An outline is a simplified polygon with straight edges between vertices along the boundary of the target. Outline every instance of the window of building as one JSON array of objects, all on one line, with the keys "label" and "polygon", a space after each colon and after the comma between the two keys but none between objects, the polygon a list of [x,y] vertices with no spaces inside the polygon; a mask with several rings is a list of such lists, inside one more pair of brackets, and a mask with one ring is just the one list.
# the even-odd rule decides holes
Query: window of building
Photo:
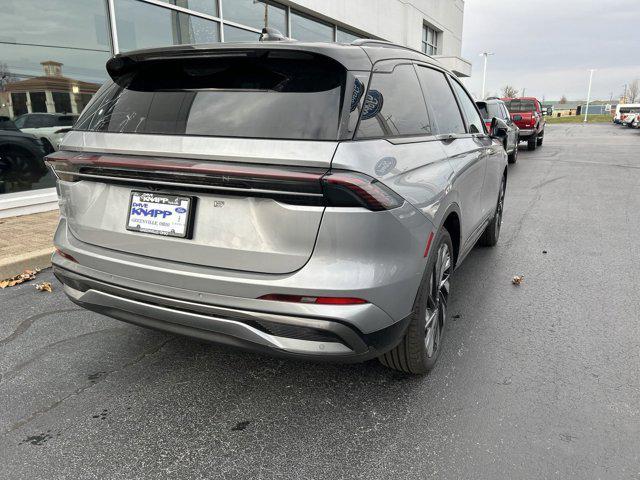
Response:
[{"label": "window of building", "polygon": [[422,40],[422,51],[428,55],[437,55],[439,52],[439,39],[440,33],[432,27],[427,25],[423,25]]},{"label": "window of building", "polygon": [[254,42],[258,40],[260,36],[260,34],[256,32],[239,28],[229,25],[224,25],[224,36],[225,42]]},{"label": "window of building", "polygon": [[434,116],[439,134],[453,134],[466,133],[462,116],[455,97],[443,73],[428,67],[418,66],[417,71],[427,104],[429,105]]},{"label": "window of building", "polygon": [[63,113],[71,113],[71,100],[69,92],[52,92],[52,97],[54,104],[56,112]]},{"label": "window of building", "polygon": [[46,99],[45,92],[35,92],[31,91],[30,94],[31,108],[32,112],[47,112]]},{"label": "window of building", "polygon": [[316,20],[296,12],[291,12],[291,37],[297,40],[302,41],[312,42],[316,41],[321,42],[334,42],[334,27],[327,23]]},{"label": "window of building", "polygon": [[[286,35],[287,29],[287,12],[285,8],[272,2],[266,2],[258,0],[224,0],[222,4],[224,19],[248,26],[255,29],[261,30],[265,25],[276,29]],[[228,41],[226,37],[226,28],[225,31],[225,41]]]},{"label": "window of building", "polygon": [[119,47],[123,51],[138,49],[184,44],[203,43],[213,43],[219,41],[219,26],[218,22],[191,15],[167,8],[160,7],[137,0],[116,0],[115,5],[115,13]]},{"label": "window of building", "polygon": [[390,72],[380,71],[374,73],[362,108],[361,119],[356,138],[367,138],[388,137],[406,135],[423,135],[431,133],[431,127],[425,103],[413,65],[409,64],[396,65]]},{"label": "window of building", "polygon": [[341,28],[337,28],[337,42],[340,43],[351,43],[356,40],[363,38],[362,36]]},{"label": "window of building", "polygon": [[460,102],[461,107],[465,114],[469,128],[469,133],[485,133],[485,128],[484,124],[478,112],[475,104],[471,98],[460,84],[456,81],[452,80],[451,82]]},{"label": "window of building", "polygon": [[212,16],[217,17],[218,15],[218,0],[159,0],[166,3]]}]

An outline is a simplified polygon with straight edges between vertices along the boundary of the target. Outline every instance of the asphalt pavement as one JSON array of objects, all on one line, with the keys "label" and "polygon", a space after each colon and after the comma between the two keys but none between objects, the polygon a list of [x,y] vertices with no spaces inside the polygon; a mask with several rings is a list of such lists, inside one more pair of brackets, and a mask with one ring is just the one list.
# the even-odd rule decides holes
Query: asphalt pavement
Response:
[{"label": "asphalt pavement", "polygon": [[[640,254],[640,131],[606,124],[548,126],[544,145],[535,152],[522,151],[517,164],[510,166],[503,231],[496,249],[475,249],[455,275],[443,353],[435,370],[427,377],[412,377],[389,371],[374,361],[355,365],[327,365],[269,358],[131,326],[79,308],[68,301],[48,270],[37,278],[52,281],[54,293],[36,292],[32,283],[0,291],[0,478],[7,479],[261,478],[266,479],[640,479],[640,302],[638,269]],[[521,286],[512,285],[513,275],[524,275]]]}]

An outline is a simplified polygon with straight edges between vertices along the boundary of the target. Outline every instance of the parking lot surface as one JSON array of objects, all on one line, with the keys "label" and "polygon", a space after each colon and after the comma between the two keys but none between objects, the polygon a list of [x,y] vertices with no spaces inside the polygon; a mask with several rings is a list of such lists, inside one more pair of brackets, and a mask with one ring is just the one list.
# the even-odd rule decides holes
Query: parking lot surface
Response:
[{"label": "parking lot surface", "polygon": [[[7,479],[217,478],[518,479],[640,479],[640,345],[638,272],[640,253],[640,132],[607,124],[548,125],[544,145],[535,152],[522,151],[517,164],[510,166],[503,230],[496,249],[475,249],[455,275],[444,349],[436,369],[427,377],[411,377],[387,370],[375,361],[353,365],[328,365],[276,359],[206,344],[128,325],[78,308],[64,297],[61,287],[47,271],[38,277],[53,282],[54,293],[37,293],[32,283],[0,291],[0,477]],[[511,284],[513,275],[524,275],[521,286]]]}]

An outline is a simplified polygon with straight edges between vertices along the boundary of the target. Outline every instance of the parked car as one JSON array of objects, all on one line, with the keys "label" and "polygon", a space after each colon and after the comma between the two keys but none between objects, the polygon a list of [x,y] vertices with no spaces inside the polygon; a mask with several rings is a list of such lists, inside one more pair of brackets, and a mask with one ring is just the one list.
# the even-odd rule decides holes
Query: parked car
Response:
[{"label": "parked car", "polygon": [[273,42],[172,47],[119,54],[107,62],[108,80],[48,162],[58,178],[61,219],[55,237],[54,271],[73,303],[124,321],[229,345],[298,358],[357,362],[377,357],[388,367],[418,375],[432,369],[441,351],[453,272],[477,243],[493,247],[499,238],[507,176],[507,158],[503,146],[508,127],[498,118],[490,136],[472,98],[456,77],[430,57],[384,41],[359,40],[352,44]]},{"label": "parked car", "polygon": [[0,193],[9,193],[15,191],[29,189],[50,174],[45,166],[43,158],[49,151],[45,150],[42,142],[33,135],[19,131],[7,117],[2,117],[0,121]]},{"label": "parked car", "polygon": [[488,130],[492,129],[492,123],[494,118],[498,118],[504,121],[507,127],[507,135],[504,144],[504,148],[508,155],[508,163],[516,163],[518,154],[519,136],[519,129],[513,121],[505,104],[502,100],[491,98],[484,101],[475,102],[478,108]]},{"label": "parked car", "polygon": [[502,98],[505,103],[511,115],[512,120],[515,122],[519,129],[519,137],[520,141],[526,141],[528,145],[528,150],[534,150],[543,144],[544,136],[544,131],[546,122],[542,113],[540,101],[533,97],[524,97],[520,98]]},{"label": "parked car", "polygon": [[613,119],[613,123],[618,124],[622,124],[627,114],[634,113],[640,113],[640,104],[618,104],[616,107],[615,115]]},{"label": "parked car", "polygon": [[43,113],[28,113],[17,117],[14,122],[18,129],[26,133],[30,133],[40,138],[44,145],[54,150],[57,150],[61,141],[64,136],[71,128],[77,119],[78,115],[65,114]]}]

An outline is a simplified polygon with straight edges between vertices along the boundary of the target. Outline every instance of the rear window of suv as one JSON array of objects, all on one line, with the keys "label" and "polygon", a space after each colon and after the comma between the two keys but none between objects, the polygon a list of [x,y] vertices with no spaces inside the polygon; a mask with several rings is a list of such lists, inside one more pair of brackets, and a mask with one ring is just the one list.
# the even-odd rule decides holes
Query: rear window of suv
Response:
[{"label": "rear window of suv", "polygon": [[208,58],[164,60],[145,64],[105,85],[83,113],[75,126],[77,130],[108,132],[287,139],[338,140],[346,77],[345,68],[331,59],[306,52],[262,51]]},{"label": "rear window of suv", "polygon": [[504,115],[500,107],[500,104],[496,103],[485,103],[481,102],[477,104],[483,119],[491,119],[495,117],[503,119]]},{"label": "rear window of suv", "polygon": [[512,113],[518,113],[531,112],[536,110],[535,102],[531,100],[519,100],[515,100],[505,101],[508,110]]}]

